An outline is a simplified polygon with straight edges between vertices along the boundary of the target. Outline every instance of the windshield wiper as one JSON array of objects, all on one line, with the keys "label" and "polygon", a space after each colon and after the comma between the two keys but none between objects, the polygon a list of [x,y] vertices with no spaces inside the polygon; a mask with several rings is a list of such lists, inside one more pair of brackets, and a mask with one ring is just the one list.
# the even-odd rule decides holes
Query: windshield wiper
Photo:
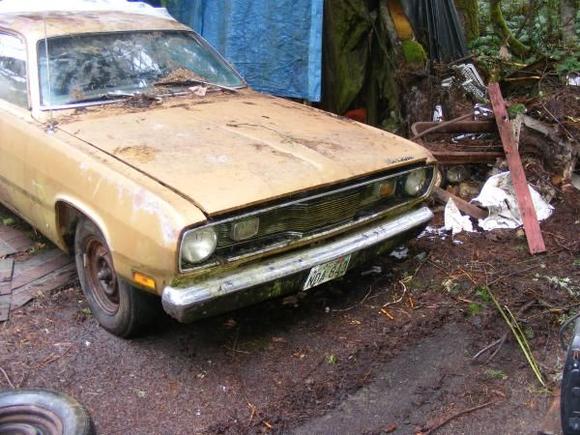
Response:
[{"label": "windshield wiper", "polygon": [[159,81],[152,85],[159,87],[184,86],[203,85],[201,86],[212,87],[217,88],[227,92],[238,93],[239,91],[238,89],[218,84],[196,79],[186,79],[182,80]]},{"label": "windshield wiper", "polygon": [[71,101],[66,104],[77,104],[98,102],[107,101],[113,101],[125,99],[135,97],[135,94],[131,93],[117,92],[110,92],[98,95],[84,98]]}]

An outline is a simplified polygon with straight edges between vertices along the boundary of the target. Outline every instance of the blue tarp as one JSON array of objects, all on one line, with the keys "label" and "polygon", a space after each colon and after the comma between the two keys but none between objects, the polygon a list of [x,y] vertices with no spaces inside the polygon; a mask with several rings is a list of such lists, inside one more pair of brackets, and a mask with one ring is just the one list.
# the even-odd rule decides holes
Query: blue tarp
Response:
[{"label": "blue tarp", "polygon": [[168,7],[173,16],[196,30],[205,38],[234,65],[252,87],[258,90],[280,96],[302,98],[311,101],[319,101],[321,96],[321,74],[323,7],[323,0],[188,0],[170,1]]}]

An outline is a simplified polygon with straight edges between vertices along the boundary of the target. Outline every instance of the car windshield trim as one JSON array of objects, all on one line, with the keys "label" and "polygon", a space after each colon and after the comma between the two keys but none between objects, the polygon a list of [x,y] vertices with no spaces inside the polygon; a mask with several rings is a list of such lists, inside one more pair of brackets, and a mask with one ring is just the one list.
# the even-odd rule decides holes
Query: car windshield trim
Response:
[{"label": "car windshield trim", "polygon": [[[219,88],[224,91],[236,92],[249,86],[240,74],[227,59],[226,59],[202,37],[194,31],[190,30],[160,29],[153,29],[151,30],[120,31],[85,33],[79,33],[55,36],[47,39],[49,46],[51,41],[62,39],[80,37],[94,37],[110,35],[159,33],[174,34],[181,34],[191,36],[197,43],[220,61],[239,82],[240,85],[228,86],[217,83],[212,83],[208,81],[198,81],[202,86]],[[69,103],[57,104],[45,104],[43,100],[43,61],[45,40],[41,39],[37,41],[38,78],[39,102],[38,110],[43,111],[62,110],[120,103],[128,98],[122,94],[118,98],[104,99],[96,101],[81,101],[74,101]],[[185,96],[192,93],[188,91],[177,91],[175,92],[169,92],[158,96],[163,97]],[[151,85],[151,88],[160,87]],[[177,88],[182,85],[176,85]]]}]

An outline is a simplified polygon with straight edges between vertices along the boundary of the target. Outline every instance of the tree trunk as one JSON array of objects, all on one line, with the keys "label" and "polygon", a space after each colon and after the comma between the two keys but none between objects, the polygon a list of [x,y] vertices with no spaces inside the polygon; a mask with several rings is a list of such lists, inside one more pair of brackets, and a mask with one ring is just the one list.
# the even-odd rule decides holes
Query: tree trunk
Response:
[{"label": "tree trunk", "polygon": [[514,54],[521,57],[525,56],[529,49],[529,48],[517,39],[508,28],[501,9],[501,0],[490,0],[491,20],[496,32],[500,37],[504,43],[506,43]]},{"label": "tree trunk", "polygon": [[577,0],[560,0],[560,12],[562,27],[562,32],[563,40],[566,44],[573,45],[576,41],[575,22],[577,11]]},{"label": "tree trunk", "polygon": [[455,0],[455,4],[458,11],[464,27],[467,40],[471,42],[475,39],[480,36],[479,11],[478,0]]}]

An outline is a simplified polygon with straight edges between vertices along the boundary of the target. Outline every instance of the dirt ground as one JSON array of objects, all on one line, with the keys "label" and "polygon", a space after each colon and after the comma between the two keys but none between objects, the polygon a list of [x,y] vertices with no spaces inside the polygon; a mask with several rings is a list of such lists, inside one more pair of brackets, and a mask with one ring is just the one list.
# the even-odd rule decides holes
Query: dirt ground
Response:
[{"label": "dirt ground", "polygon": [[[162,317],[152,335],[131,341],[115,338],[97,326],[76,284],[44,296],[11,315],[10,321],[0,325],[0,368],[0,387],[42,387],[63,391],[79,399],[93,415],[99,434],[285,433],[306,434],[344,434],[417,433],[460,434],[537,434],[556,391],[564,354],[557,341],[560,322],[575,311],[580,302],[580,194],[572,188],[555,202],[556,212],[542,227],[549,253],[533,257],[528,254],[525,237],[516,230],[442,237],[429,236],[410,242],[407,259],[384,258],[337,281],[296,297],[273,301],[190,325],[181,325]],[[503,336],[508,329],[488,295],[487,288],[517,316],[546,380],[546,388],[537,381],[511,334],[492,360],[486,362],[494,349],[475,362],[472,355]],[[437,429],[445,420],[480,404],[484,407],[456,417]]]}]

